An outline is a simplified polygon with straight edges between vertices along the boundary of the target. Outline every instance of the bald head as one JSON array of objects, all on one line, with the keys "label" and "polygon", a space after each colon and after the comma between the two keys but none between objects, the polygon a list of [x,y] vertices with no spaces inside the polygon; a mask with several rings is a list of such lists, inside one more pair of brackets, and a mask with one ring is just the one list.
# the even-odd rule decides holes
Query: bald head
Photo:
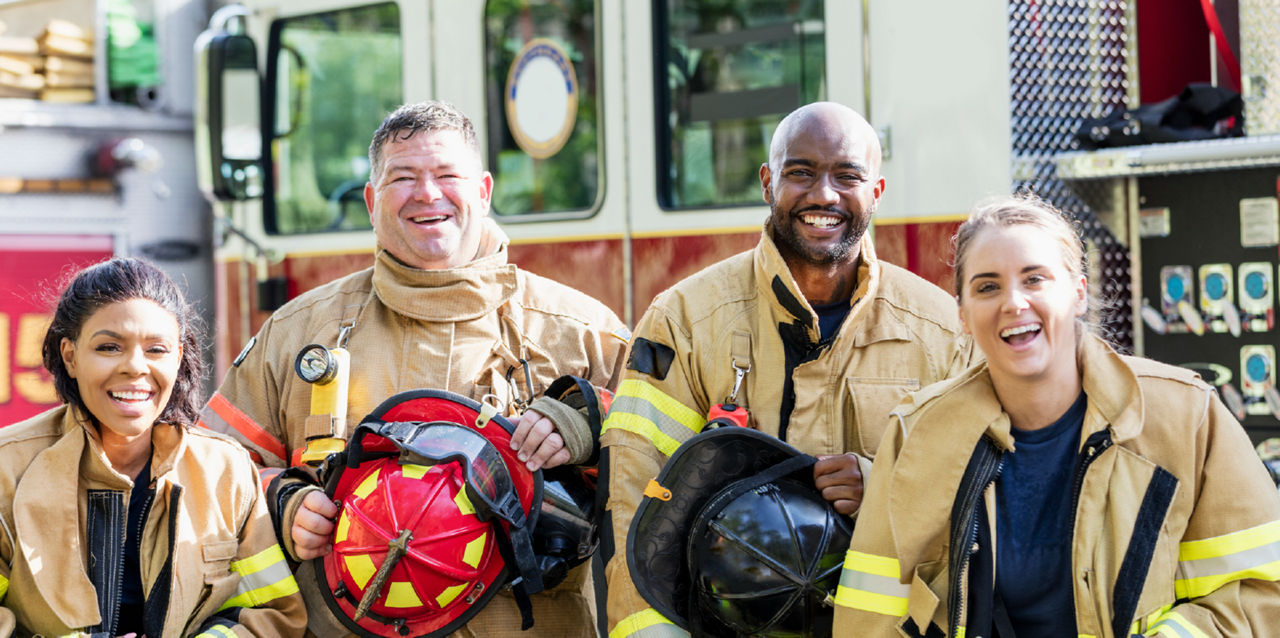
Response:
[{"label": "bald head", "polygon": [[769,167],[774,171],[778,170],[781,159],[798,138],[818,134],[828,137],[838,137],[843,139],[846,146],[864,146],[868,149],[867,160],[874,174],[879,175],[881,152],[878,136],[869,123],[858,113],[845,105],[833,102],[816,102],[801,107],[786,116],[779,124],[772,137],[769,156]]},{"label": "bald head", "polygon": [[847,299],[856,280],[861,241],[886,185],[880,174],[881,150],[875,131],[860,115],[842,104],[822,102],[801,107],[779,122],[771,143],[769,161],[760,167],[762,194],[771,211],[770,222],[775,244],[798,282],[808,277],[811,285],[799,284],[807,299],[828,302]]}]

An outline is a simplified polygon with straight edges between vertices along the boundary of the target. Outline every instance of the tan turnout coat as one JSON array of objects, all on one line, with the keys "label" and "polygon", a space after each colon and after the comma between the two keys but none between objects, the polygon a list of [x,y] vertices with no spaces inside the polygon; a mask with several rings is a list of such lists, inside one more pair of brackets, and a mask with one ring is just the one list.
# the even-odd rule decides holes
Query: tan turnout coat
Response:
[{"label": "tan turnout coat", "polygon": [[[351,377],[345,432],[333,433],[341,439],[385,399],[396,393],[420,388],[443,389],[478,400],[492,393],[511,409],[517,400],[530,400],[520,360],[530,363],[533,393],[540,396],[558,376],[575,375],[598,387],[612,389],[624,359],[629,331],[606,306],[580,292],[507,264],[506,237],[496,225],[488,222],[480,258],[455,269],[428,271],[405,266],[381,249],[373,266],[302,294],[274,313],[227,375],[201,417],[206,426],[229,433],[259,455],[264,466],[284,468],[305,445],[312,387],[296,376],[293,363],[299,350],[312,342],[334,347],[342,324],[353,323],[347,348],[351,354]],[[533,596],[535,628],[522,633],[515,600],[507,592],[495,597],[457,636],[594,636],[594,601],[588,564],[576,569],[565,583],[551,591]]]},{"label": "tan turnout coat", "polygon": [[[152,430],[153,454],[151,472],[155,494],[142,529],[140,561],[144,591],[153,593],[157,582],[169,581],[168,604],[161,638],[228,635],[270,637],[301,636],[306,623],[303,602],[275,537],[253,464],[244,449],[219,435],[200,429],[158,424]],[[88,491],[122,492],[126,513],[133,481],[111,468],[95,430],[64,405],[0,431],[0,579],[8,588],[0,597],[0,635],[6,635],[16,619],[16,636],[65,636],[101,623],[96,589],[87,572],[89,556],[86,528]],[[238,608],[238,614],[214,615],[227,605]]]},{"label": "tan turnout coat", "polygon": [[[1076,630],[1080,636],[1111,637],[1118,581],[1149,488],[1163,469],[1176,478],[1176,490],[1164,516],[1147,522],[1159,530],[1145,580],[1133,583],[1140,591],[1129,634],[1180,636],[1280,636],[1280,546],[1280,496],[1245,434],[1211,388],[1186,369],[1117,354],[1096,338],[1088,337],[1080,349],[1083,389],[1089,400],[1079,441],[1110,439],[1087,466],[1080,489],[1072,543]],[[951,626],[950,517],[962,476],[980,436],[989,438],[1001,450],[1014,449],[1009,420],[997,400],[985,364],[923,391],[895,412],[875,463],[838,592],[835,636],[910,636],[933,625],[951,635],[964,635],[965,613]],[[983,492],[992,538],[996,519],[994,485]]]},{"label": "tan turnout coat", "polygon": [[[890,411],[905,395],[967,366],[972,350],[960,334],[955,301],[941,289],[907,271],[877,260],[870,240],[862,242],[862,262],[849,314],[829,345],[820,347],[816,315],[802,296],[766,227],[757,248],[722,261],[683,281],[656,298],[637,327],[630,361],[601,438],[608,451],[609,481],[608,513],[611,518],[615,552],[607,567],[611,637],[678,635],[684,633],[656,613],[635,589],[626,564],[625,547],[629,527],[645,487],[679,445],[702,429],[710,408],[730,395],[736,375],[734,366],[748,368],[736,398],[750,413],[752,427],[778,437],[788,376],[794,390],[794,404],[784,439],[807,454],[857,453],[866,477]],[[789,370],[782,331],[789,332],[801,359]],[[669,364],[646,363],[646,357],[659,360],[669,351]]]}]

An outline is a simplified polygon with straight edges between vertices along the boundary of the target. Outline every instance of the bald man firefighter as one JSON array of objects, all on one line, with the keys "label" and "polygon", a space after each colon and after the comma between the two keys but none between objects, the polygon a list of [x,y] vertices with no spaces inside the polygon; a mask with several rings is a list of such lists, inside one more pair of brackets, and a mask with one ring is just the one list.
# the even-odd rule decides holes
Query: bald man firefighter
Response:
[{"label": "bald man firefighter", "polygon": [[771,211],[756,248],[713,265],[657,297],[637,326],[625,375],[604,426],[601,472],[608,475],[607,520],[611,520],[613,554],[607,566],[610,638],[684,636],[688,628],[675,625],[638,592],[623,549],[640,500],[663,490],[650,482],[680,445],[714,421],[742,424],[776,437],[817,458],[812,471],[815,488],[843,515],[856,516],[866,476],[891,410],[909,392],[945,378],[967,366],[972,348],[961,338],[955,302],[945,291],[904,270],[880,261],[864,235],[886,185],[880,173],[881,149],[874,129],[854,111],[836,103],[815,103],[796,110],[781,121],[773,136],[768,159],[760,168],[762,194]]},{"label": "bald man firefighter", "polygon": [[[315,468],[331,453],[342,451],[357,424],[381,434],[370,439],[398,446],[401,461],[395,473],[399,485],[427,471],[422,463],[477,461],[473,456],[433,454],[416,436],[448,430],[414,425],[361,424],[364,417],[394,394],[425,388],[451,393],[443,405],[464,404],[489,418],[506,417],[514,432],[477,441],[477,448],[492,456],[491,444],[507,445],[526,466],[519,473],[596,462],[600,416],[625,359],[629,332],[607,307],[580,292],[521,270],[508,262],[507,238],[489,216],[493,177],[484,169],[474,127],[468,117],[444,102],[404,105],[385,119],[370,144],[371,175],[364,194],[378,244],[374,266],[304,293],[275,312],[239,355],[203,414],[204,425],[235,437],[258,457],[282,545],[295,562],[328,556],[338,536],[348,535],[332,493],[326,494],[312,472],[284,468]],[[583,564],[558,587],[531,596],[532,630],[520,632],[529,611],[506,586],[451,636],[595,636],[594,607],[587,566]],[[457,515],[485,514],[479,500],[501,500],[504,495],[480,493],[492,486],[492,477],[459,476],[454,485]],[[370,582],[374,568],[419,550],[403,542],[384,546],[363,568],[348,560],[360,583]],[[453,589],[430,593],[430,603],[447,610],[473,603],[475,595]],[[323,603],[307,600],[312,618],[334,612]],[[465,545],[464,562],[472,563],[479,546]],[[329,637],[328,626],[312,622],[312,632]],[[372,500],[364,485],[351,489]],[[333,375],[347,375],[345,384],[334,383]],[[575,383],[552,383],[571,376]]]}]

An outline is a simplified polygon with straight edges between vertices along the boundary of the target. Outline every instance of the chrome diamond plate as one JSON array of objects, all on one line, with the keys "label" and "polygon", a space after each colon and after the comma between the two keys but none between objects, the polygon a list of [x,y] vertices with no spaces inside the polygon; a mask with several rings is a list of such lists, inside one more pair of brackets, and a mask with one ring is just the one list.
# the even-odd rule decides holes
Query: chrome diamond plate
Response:
[{"label": "chrome diamond plate", "polygon": [[1056,175],[1056,155],[1080,149],[1072,136],[1085,118],[1100,117],[1116,107],[1131,103],[1131,62],[1135,60],[1130,33],[1133,18],[1130,0],[1009,0],[1011,114],[1012,118],[1012,174],[1014,191],[1032,191],[1077,219],[1090,251],[1089,270],[1104,303],[1099,321],[1105,334],[1121,349],[1132,350],[1133,340],[1130,301],[1130,263],[1128,249],[1089,203],[1112,202],[1113,183],[1107,180],[1081,182],[1071,188]]},{"label": "chrome diamond plate", "polygon": [[1245,103],[1245,130],[1248,135],[1280,133],[1280,0],[1239,0],[1242,96]]}]

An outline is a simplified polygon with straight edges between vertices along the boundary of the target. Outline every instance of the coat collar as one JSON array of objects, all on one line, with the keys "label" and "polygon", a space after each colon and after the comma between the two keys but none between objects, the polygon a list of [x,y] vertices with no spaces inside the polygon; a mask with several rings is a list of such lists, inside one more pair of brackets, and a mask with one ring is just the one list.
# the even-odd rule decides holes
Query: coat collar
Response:
[{"label": "coat collar", "polygon": [[[949,535],[949,515],[970,454],[984,435],[1005,451],[1013,448],[1010,421],[996,396],[985,361],[954,378],[922,391],[914,400],[920,407],[900,417],[895,410],[890,427],[909,427],[910,433],[902,444],[890,479],[890,521],[903,574],[911,573],[919,563],[945,558],[938,540]],[[1081,441],[1093,432],[1109,427],[1117,444],[1136,437],[1142,429],[1143,407],[1137,377],[1123,359],[1098,337],[1086,335],[1076,351],[1083,371],[1082,385],[1089,401]]]},{"label": "coat collar", "polygon": [[[133,482],[112,468],[103,450],[98,433],[77,410],[64,406],[57,417],[60,439],[37,455],[22,477],[14,496],[14,521],[19,547],[42,598],[63,624],[71,628],[92,626],[100,622],[97,605],[84,605],[85,600],[96,600],[96,593],[83,562],[87,554],[80,503],[83,490],[94,489],[130,490]],[[185,448],[185,437],[181,427],[158,423],[152,430],[152,477],[159,483],[174,467]],[[70,474],[70,468],[78,468],[78,475]]]},{"label": "coat collar", "polygon": [[517,268],[507,262],[507,237],[491,219],[485,218],[482,233],[480,257],[457,268],[439,270],[422,270],[405,265],[390,255],[385,249],[379,248],[374,265],[372,280],[375,293],[383,303],[398,313],[420,321],[451,322],[473,320],[490,314],[513,297],[518,289]]},{"label": "coat collar", "polygon": [[[943,545],[937,541],[949,537],[949,514],[972,451],[982,437],[987,436],[1003,449],[1011,448],[1010,421],[1001,408],[984,363],[970,369],[958,377],[945,382],[945,390],[932,401],[917,395],[918,409],[907,415],[892,414],[890,427],[909,428],[909,434],[899,433],[903,440],[889,480],[889,515],[903,575],[910,574],[918,564],[945,558]],[[936,386],[921,392],[937,393]]]},{"label": "coat collar", "polygon": [[[782,320],[788,318],[808,327],[813,341],[818,341],[818,326],[816,314],[799,289],[785,261],[774,242],[771,222],[766,221],[753,260],[756,279],[763,295],[769,300],[774,315]],[[869,236],[865,235],[860,243],[861,259],[857,275],[857,285],[849,301],[854,308],[842,326],[841,333],[845,332],[844,327],[858,322],[858,316],[867,311],[868,304],[857,304],[860,299],[873,297],[879,290],[881,268]]]},{"label": "coat collar", "polygon": [[1090,334],[1084,337],[1078,351],[1078,357],[1082,371],[1082,387],[1088,398],[1090,412],[1096,411],[1097,421],[1092,431],[1107,425],[1112,429],[1113,442],[1120,443],[1133,439],[1141,433],[1144,416],[1143,396],[1136,375],[1124,359],[1100,338]]}]

